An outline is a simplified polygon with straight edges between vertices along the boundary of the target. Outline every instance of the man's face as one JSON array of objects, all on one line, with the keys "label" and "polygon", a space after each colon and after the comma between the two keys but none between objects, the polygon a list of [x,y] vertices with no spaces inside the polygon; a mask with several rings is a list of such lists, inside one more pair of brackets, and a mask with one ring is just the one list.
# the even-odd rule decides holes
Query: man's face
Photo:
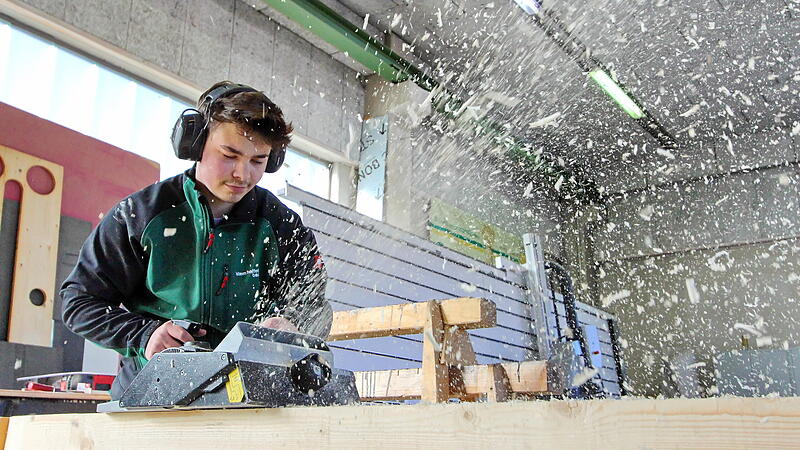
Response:
[{"label": "man's face", "polygon": [[221,202],[216,206],[222,206],[235,203],[242,199],[260,180],[264,173],[271,147],[260,138],[241,130],[236,124],[223,122],[214,124],[211,129],[205,145],[201,160],[197,163],[196,174],[197,180],[202,183],[212,196],[209,200],[213,202]]}]

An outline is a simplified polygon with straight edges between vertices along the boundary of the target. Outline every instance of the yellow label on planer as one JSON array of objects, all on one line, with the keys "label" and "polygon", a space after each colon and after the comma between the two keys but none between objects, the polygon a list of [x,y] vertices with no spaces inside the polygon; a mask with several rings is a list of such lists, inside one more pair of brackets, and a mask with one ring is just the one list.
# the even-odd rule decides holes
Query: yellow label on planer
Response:
[{"label": "yellow label on planer", "polygon": [[229,380],[226,384],[226,389],[229,403],[236,403],[241,402],[244,396],[244,391],[240,372],[237,366],[228,376]]}]

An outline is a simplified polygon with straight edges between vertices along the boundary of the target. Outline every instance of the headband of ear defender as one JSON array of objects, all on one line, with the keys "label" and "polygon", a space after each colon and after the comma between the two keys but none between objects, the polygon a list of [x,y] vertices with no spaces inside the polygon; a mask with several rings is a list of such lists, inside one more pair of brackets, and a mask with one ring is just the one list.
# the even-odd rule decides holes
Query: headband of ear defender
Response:
[{"label": "headband of ear defender", "polygon": [[[203,113],[195,109],[187,109],[182,112],[174,125],[171,138],[174,151],[176,156],[181,159],[196,161],[200,161],[208,134],[208,125],[211,119],[205,117]],[[237,84],[227,84],[214,89],[206,95],[201,104],[205,106],[205,111],[211,111],[215,102],[221,98],[241,92],[258,92],[257,90],[245,85]],[[274,173],[281,167],[285,157],[285,149],[271,149],[269,154],[265,172]]]}]

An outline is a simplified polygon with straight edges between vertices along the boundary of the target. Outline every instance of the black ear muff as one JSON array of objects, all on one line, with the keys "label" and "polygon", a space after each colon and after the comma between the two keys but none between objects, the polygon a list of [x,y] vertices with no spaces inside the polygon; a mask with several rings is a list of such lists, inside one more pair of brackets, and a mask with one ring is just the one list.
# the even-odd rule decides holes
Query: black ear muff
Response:
[{"label": "black ear muff", "polygon": [[188,109],[183,111],[176,121],[171,136],[173,148],[177,157],[181,159],[199,161],[202,155],[203,147],[205,143],[207,131],[205,118],[199,111],[192,109]]},{"label": "black ear muff", "polygon": [[286,151],[285,149],[281,149],[276,151],[270,151],[270,152],[265,170],[266,173],[274,173],[278,171],[283,163],[285,158]]},{"label": "black ear muff", "polygon": [[[208,135],[207,120],[205,116],[196,109],[188,109],[183,111],[176,121],[172,133],[172,142],[175,155],[181,159],[197,161],[201,159],[206,139]],[[207,94],[201,104],[206,105],[203,111],[210,111],[218,99],[241,92],[259,92],[253,88],[239,84],[226,84],[216,88]],[[271,173],[277,172],[284,162],[286,151],[282,149],[278,151],[271,151],[264,172]]]}]

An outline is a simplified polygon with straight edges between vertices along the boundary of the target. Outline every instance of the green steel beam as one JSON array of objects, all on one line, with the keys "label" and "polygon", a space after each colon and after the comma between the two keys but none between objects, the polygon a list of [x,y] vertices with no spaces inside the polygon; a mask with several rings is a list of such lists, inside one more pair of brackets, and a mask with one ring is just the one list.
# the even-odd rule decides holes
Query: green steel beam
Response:
[{"label": "green steel beam", "polygon": [[[411,80],[424,89],[430,91],[439,87],[439,83],[412,64],[361,29],[344,18],[318,0],[261,0],[266,4],[278,11],[324,40],[388,81],[397,82]],[[584,201],[596,201],[599,195],[593,183],[587,180],[578,180],[565,168],[539,154],[533,154],[520,139],[510,135],[500,125],[484,119],[481,124],[475,123],[471,124],[485,130],[481,133],[506,150],[506,155],[510,158],[524,161],[529,170],[545,174],[554,186],[564,185],[562,196],[566,191],[574,197]],[[434,101],[437,111],[455,119],[454,113],[464,101],[454,97],[443,88]]]},{"label": "green steel beam", "polygon": [[436,82],[412,64],[358,27],[348,21],[318,0],[262,0],[268,5],[307,29],[385,79],[394,82],[401,82],[410,79],[423,88],[430,91],[437,86]]}]

